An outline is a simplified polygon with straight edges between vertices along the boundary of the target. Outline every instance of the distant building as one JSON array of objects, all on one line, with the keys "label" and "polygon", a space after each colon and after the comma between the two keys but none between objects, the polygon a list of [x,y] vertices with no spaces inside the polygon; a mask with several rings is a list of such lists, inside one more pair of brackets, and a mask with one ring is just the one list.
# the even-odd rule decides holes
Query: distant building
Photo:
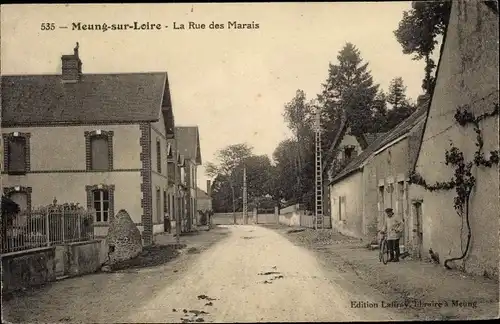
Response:
[{"label": "distant building", "polygon": [[180,176],[180,180],[185,189],[184,201],[182,231],[191,231],[196,226],[198,213],[197,202],[197,167],[202,164],[201,150],[200,145],[199,131],[197,126],[184,126],[182,127],[175,127],[175,137],[177,144],[177,151],[181,158],[181,163],[183,167],[182,172]]},{"label": "distant building", "polygon": [[203,191],[202,189],[198,188],[197,195],[197,209],[200,210],[212,210],[212,200],[210,190],[211,192],[211,181],[207,179],[207,192]]}]

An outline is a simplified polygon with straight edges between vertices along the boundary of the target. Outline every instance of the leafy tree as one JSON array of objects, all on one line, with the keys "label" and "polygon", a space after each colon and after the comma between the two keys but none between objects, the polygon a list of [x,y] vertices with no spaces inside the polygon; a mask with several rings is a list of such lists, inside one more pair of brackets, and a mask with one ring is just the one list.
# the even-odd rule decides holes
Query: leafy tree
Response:
[{"label": "leafy tree", "polygon": [[303,169],[307,152],[312,144],[310,140],[313,129],[313,120],[314,112],[312,103],[307,101],[304,91],[298,89],[295,96],[290,102],[285,104],[283,116],[289,128],[293,133],[295,141],[295,161],[296,167],[294,168],[295,172],[295,177],[297,184],[297,188],[303,187],[301,170]]},{"label": "leafy tree", "polygon": [[297,144],[295,140],[291,139],[287,139],[280,142],[273,153],[273,158],[276,164],[274,169],[275,173],[274,178],[276,182],[275,189],[275,196],[277,196],[279,200],[284,199],[285,201],[295,203],[299,198],[299,188],[296,177],[299,172],[296,162],[296,150]]},{"label": "leafy tree", "polygon": [[[214,179],[212,185],[212,202],[214,211],[219,212],[233,212],[233,201],[232,190],[230,184],[226,176],[218,175]],[[240,185],[237,181],[234,185],[235,187],[235,193],[240,189]],[[235,203],[234,207],[236,212],[240,207]]]},{"label": "leafy tree", "polygon": [[206,166],[206,173],[208,176],[216,178],[220,184],[221,191],[225,186],[229,186],[231,191],[232,205],[232,211],[236,213],[236,198],[235,194],[237,185],[243,181],[237,181],[236,174],[237,168],[241,166],[243,161],[247,158],[252,155],[253,148],[248,145],[243,143],[244,144],[236,144],[230,145],[225,148],[218,151],[216,157],[218,163],[216,164],[209,162]]},{"label": "leafy tree", "polygon": [[403,17],[399,24],[398,29],[393,32],[403,49],[403,54],[414,54],[413,60],[418,60],[425,59],[426,64],[425,71],[425,75],[422,86],[425,92],[431,94],[434,88],[435,80],[431,74],[436,66],[431,57],[437,43],[437,35],[443,35],[449,19],[451,4],[451,0],[443,1],[416,1],[412,2],[412,9],[408,11],[403,12]]},{"label": "leafy tree", "polygon": [[244,164],[247,171],[247,183],[248,203],[257,206],[267,196],[272,196],[273,192],[272,166],[270,158],[266,155],[254,155],[245,159]]}]

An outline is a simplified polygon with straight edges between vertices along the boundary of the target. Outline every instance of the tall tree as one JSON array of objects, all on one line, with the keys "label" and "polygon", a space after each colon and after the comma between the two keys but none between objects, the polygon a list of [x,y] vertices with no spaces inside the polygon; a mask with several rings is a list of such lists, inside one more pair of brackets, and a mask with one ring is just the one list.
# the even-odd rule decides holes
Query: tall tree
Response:
[{"label": "tall tree", "polygon": [[370,124],[371,118],[371,108],[379,86],[374,83],[371,73],[368,69],[368,63],[365,63],[361,57],[360,51],[351,43],[347,43],[339,53],[337,57],[338,63],[334,64],[330,63],[328,77],[326,81],[323,85],[323,91],[319,96],[319,100],[325,113],[324,118],[326,123],[333,121],[341,114],[345,114],[351,125],[351,131],[356,135],[360,134],[366,131]]},{"label": "tall tree", "polygon": [[252,155],[253,148],[245,143],[242,144],[236,144],[230,145],[225,148],[218,151],[216,155],[217,164],[212,163],[210,162],[206,164],[206,174],[211,177],[219,177],[219,181],[223,179],[228,183],[231,190],[232,204],[232,209],[233,213],[236,212],[236,184],[242,182],[237,180],[237,169],[242,166],[243,161]]},{"label": "tall tree", "polygon": [[381,90],[376,96],[372,108],[372,119],[373,121],[372,126],[373,126],[370,132],[374,133],[378,133],[387,131],[386,127],[388,110],[387,105],[387,97],[385,93]]},{"label": "tall tree", "polygon": [[392,109],[397,109],[402,107],[407,104],[406,92],[407,88],[404,84],[402,77],[397,77],[392,79],[390,83],[387,98],[387,102],[392,105]]},{"label": "tall tree", "polygon": [[311,103],[307,101],[304,91],[299,89],[297,90],[294,98],[289,102],[285,104],[283,115],[288,127],[294,136],[296,148],[295,149],[295,178],[297,183],[297,187],[300,188],[304,185],[301,180],[303,176],[301,172],[304,166],[306,154],[311,144],[309,140],[312,132],[313,108]]},{"label": "tall tree", "polygon": [[273,158],[275,162],[275,178],[276,184],[275,188],[278,198],[290,203],[297,203],[300,196],[300,191],[296,179],[297,170],[296,159],[296,150],[297,144],[294,139],[287,139],[280,142],[273,153]]},{"label": "tall tree", "polygon": [[402,78],[400,77],[396,77],[390,82],[389,89],[387,96],[387,103],[391,104],[391,108],[387,114],[387,123],[384,131],[388,131],[394,127],[409,116],[410,114],[414,112],[415,108],[409,101],[406,95],[406,87]]},{"label": "tall tree", "polygon": [[443,1],[416,1],[412,2],[412,9],[408,11],[403,11],[403,17],[399,24],[398,29],[394,31],[394,35],[402,47],[404,54],[414,54],[413,60],[418,60],[425,59],[426,66],[425,69],[425,76],[422,83],[422,87],[426,93],[432,94],[434,88],[435,80],[432,73],[436,66],[431,57],[437,43],[437,35],[443,35],[449,20],[451,5],[451,0]]},{"label": "tall tree", "polygon": [[[243,163],[246,168],[247,180],[248,203],[258,207],[265,197],[271,197],[273,193],[272,167],[270,158],[266,155],[253,155],[246,158]],[[240,167],[237,172],[240,172],[244,167]]]},{"label": "tall tree", "polygon": [[[322,92],[318,96],[318,100],[322,111],[323,139],[322,145],[326,151],[330,148],[341,126],[341,120],[345,118],[348,122],[351,129],[351,133],[356,136],[364,133],[373,131],[373,123],[372,112],[374,101],[378,91],[379,85],[374,83],[370,70],[368,68],[368,63],[363,61],[360,51],[351,43],[347,43],[338,54],[336,64],[330,63],[328,75],[326,82],[322,86]],[[327,160],[328,156],[325,156],[326,169],[330,168],[334,162],[331,157]]]}]

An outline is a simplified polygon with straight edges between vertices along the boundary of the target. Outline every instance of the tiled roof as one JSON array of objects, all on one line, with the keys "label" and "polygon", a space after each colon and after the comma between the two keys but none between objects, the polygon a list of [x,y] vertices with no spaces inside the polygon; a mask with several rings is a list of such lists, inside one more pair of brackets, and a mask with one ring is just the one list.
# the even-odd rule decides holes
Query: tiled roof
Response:
[{"label": "tiled roof", "polygon": [[200,149],[199,134],[197,126],[183,126],[179,127],[175,127],[175,135],[177,143],[178,152],[183,155],[186,159],[190,159],[195,161],[199,165],[202,163]]},{"label": "tiled roof", "polygon": [[385,135],[385,133],[364,133],[363,136],[368,145],[369,145],[375,141],[375,140],[381,136]]},{"label": "tiled roof", "polygon": [[[99,122],[129,122],[158,121],[163,101],[171,98],[164,98],[164,94],[169,92],[166,72],[153,72],[151,73],[100,74],[83,74],[77,83],[63,83],[60,75],[10,75],[1,77],[2,105],[2,126],[13,126],[55,124],[61,123],[80,124]],[[170,109],[170,102],[163,104]]]},{"label": "tiled roof", "polygon": [[390,131],[383,136],[379,137],[363,151],[350,162],[331,182],[332,183],[339,181],[363,167],[363,162],[379,149],[411,131],[417,125],[424,122],[427,110],[427,104],[418,107],[416,111]]}]

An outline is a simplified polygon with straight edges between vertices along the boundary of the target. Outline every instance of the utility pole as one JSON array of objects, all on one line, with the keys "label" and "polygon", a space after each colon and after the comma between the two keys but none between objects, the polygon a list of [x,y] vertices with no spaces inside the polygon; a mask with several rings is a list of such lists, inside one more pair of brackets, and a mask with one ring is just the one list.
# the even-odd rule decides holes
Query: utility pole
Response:
[{"label": "utility pole", "polygon": [[177,155],[177,144],[176,140],[174,140],[175,148],[174,154],[175,158],[174,165],[174,205],[178,208],[175,208],[174,213],[175,213],[174,218],[175,216],[176,230],[176,243],[178,244],[180,243],[181,225],[181,214],[180,212],[182,207],[180,201],[181,200],[177,198],[180,196],[180,186],[177,179],[180,178],[180,173],[178,176],[178,168],[179,170]]},{"label": "utility pole", "polygon": [[323,191],[322,166],[321,133],[321,111],[319,107],[320,106],[316,106],[315,123],[315,131],[316,171],[316,175],[315,179],[316,183],[315,206],[315,229],[323,228],[324,219],[323,214]]},{"label": "utility pole", "polygon": [[243,216],[244,224],[247,224],[248,215],[247,196],[247,183],[246,170],[246,166],[244,166],[243,173]]}]

